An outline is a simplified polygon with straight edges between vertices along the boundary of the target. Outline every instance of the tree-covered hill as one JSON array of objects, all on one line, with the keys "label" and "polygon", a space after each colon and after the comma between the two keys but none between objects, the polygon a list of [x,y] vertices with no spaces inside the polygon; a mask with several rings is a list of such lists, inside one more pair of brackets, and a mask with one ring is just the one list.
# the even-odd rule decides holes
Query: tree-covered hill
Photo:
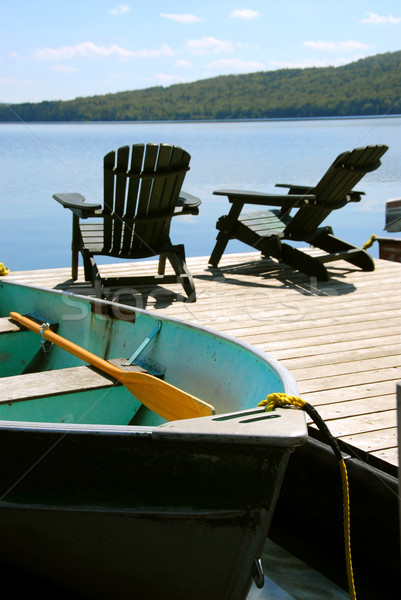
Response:
[{"label": "tree-covered hill", "polygon": [[401,114],[401,51],[369,57],[341,67],[333,67],[298,69],[288,69],[239,75],[220,76],[191,83],[160,87],[89,97],[80,97],[70,101],[51,101],[6,105],[0,105],[0,121],[124,121],[231,119],[288,118]]}]

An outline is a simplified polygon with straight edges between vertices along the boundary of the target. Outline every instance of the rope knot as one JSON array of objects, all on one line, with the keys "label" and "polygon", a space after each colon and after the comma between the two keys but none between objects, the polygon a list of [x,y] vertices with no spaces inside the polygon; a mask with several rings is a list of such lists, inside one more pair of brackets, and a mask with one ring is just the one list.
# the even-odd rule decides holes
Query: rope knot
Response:
[{"label": "rope knot", "polygon": [[363,250],[365,250],[371,247],[376,239],[377,237],[377,235],[373,234],[370,238],[362,247]]},{"label": "rope knot", "polygon": [[267,395],[266,399],[261,401],[257,406],[260,407],[265,406],[266,412],[273,411],[275,407],[292,406],[299,408],[304,408],[306,402],[300,398],[296,396],[292,396],[284,393],[280,393],[272,393]]},{"label": "rope knot", "polygon": [[0,276],[4,276],[9,274],[10,271],[9,270],[4,264],[0,262]]}]

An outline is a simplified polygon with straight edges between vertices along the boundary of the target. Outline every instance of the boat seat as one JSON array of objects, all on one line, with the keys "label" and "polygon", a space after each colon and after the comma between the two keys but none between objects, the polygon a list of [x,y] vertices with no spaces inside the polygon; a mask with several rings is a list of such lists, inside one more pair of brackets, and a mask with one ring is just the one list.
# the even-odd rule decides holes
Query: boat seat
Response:
[{"label": "boat seat", "polygon": [[3,334],[16,333],[25,330],[25,329],[15,322],[8,317],[1,317],[0,320],[0,335]]},{"label": "boat seat", "polygon": [[[90,366],[84,365],[49,371],[19,374],[0,378],[0,420],[37,422],[121,425],[129,425],[142,405],[126,387],[114,379]],[[147,371],[139,366],[129,366],[124,368],[141,372]],[[109,361],[121,367],[126,359],[114,359]]]},{"label": "boat seat", "polygon": [[[4,403],[10,403],[44,397],[64,395],[72,393],[83,392],[108,388],[121,385],[121,383],[101,372],[87,365],[48,371],[43,371],[35,373],[30,373],[0,378],[0,405]],[[133,371],[147,372],[141,367],[135,365],[125,368],[128,370]],[[109,361],[120,366],[124,359],[113,359]]]}]

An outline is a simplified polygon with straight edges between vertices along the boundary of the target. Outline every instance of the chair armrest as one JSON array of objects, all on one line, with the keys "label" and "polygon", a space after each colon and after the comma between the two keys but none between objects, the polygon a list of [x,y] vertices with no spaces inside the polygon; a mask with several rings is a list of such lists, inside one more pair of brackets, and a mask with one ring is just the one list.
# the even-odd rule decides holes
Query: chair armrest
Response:
[{"label": "chair armrest", "polygon": [[80,217],[84,218],[90,216],[98,211],[102,208],[101,204],[95,204],[85,203],[85,197],[78,193],[59,193],[53,195],[53,198],[61,204],[65,208],[71,209],[73,213]]},{"label": "chair armrest", "polygon": [[288,189],[288,193],[292,195],[292,194],[296,194],[311,193],[314,191],[314,186],[308,186],[293,184],[286,184],[279,183],[275,184],[275,186],[276,187],[284,188]]},{"label": "chair armrest", "polygon": [[[279,183],[274,186],[277,187],[288,188],[288,194],[292,196],[296,194],[301,194],[305,193],[309,194],[313,192],[315,188],[311,187],[291,184],[281,184]],[[337,203],[340,207],[344,205],[349,202],[357,202],[361,200],[361,196],[366,194],[365,192],[354,190],[346,195],[346,202]]]},{"label": "chair armrest", "polygon": [[200,213],[198,208],[202,201],[197,197],[185,191],[181,191],[177,202],[176,207],[178,210],[176,214],[196,214]]},{"label": "chair armrest", "polygon": [[361,196],[366,194],[364,193],[366,192],[353,190],[347,196],[347,201],[350,202],[358,202],[361,200]]},{"label": "chair armrest", "polygon": [[233,190],[217,190],[212,193],[218,195],[227,195],[230,202],[239,202],[249,204],[267,206],[276,206],[285,208],[298,207],[303,205],[312,204],[316,200],[316,196],[313,194],[297,194],[285,195],[267,194],[262,192]]}]

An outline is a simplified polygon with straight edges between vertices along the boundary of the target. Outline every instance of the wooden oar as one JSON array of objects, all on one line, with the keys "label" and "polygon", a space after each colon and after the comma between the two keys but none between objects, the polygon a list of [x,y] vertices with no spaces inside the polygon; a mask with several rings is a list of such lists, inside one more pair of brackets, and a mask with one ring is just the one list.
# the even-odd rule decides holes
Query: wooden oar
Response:
[{"label": "wooden oar", "polygon": [[22,325],[70,353],[85,361],[119,381],[141,402],[150,409],[169,421],[174,420],[192,418],[211,415],[215,413],[213,406],[166,382],[147,373],[125,371],[57,334],[32,320],[15,312],[10,312],[10,317]]}]

